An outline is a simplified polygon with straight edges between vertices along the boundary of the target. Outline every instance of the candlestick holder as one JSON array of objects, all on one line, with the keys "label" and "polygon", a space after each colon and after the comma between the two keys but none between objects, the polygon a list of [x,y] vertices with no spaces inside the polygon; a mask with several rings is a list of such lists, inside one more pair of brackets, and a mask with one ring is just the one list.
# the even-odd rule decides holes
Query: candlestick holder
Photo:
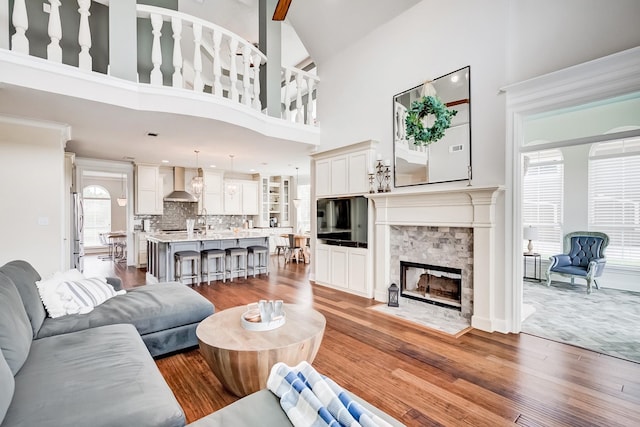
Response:
[{"label": "candlestick holder", "polygon": [[390,172],[390,165],[385,165],[382,160],[377,160],[375,167],[375,173],[370,173],[369,176],[370,188],[370,192],[376,192],[376,186],[374,185],[374,181],[377,185],[377,193],[389,192],[391,191],[390,186],[391,177]]}]

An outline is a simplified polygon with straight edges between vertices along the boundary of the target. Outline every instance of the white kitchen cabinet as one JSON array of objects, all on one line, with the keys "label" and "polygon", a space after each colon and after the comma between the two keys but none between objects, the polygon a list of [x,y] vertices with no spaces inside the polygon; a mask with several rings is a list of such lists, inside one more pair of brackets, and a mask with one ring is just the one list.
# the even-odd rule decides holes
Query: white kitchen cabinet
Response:
[{"label": "white kitchen cabinet", "polygon": [[256,181],[243,181],[242,184],[242,213],[245,215],[259,215],[259,206],[258,202],[259,192],[259,183]]},{"label": "white kitchen cabinet", "polygon": [[[255,181],[237,180],[224,180],[224,214],[241,215],[257,215],[259,211],[258,202],[258,187],[259,183]],[[228,190],[229,184],[234,185],[236,190],[233,194]]]},{"label": "white kitchen cabinet", "polygon": [[139,215],[159,215],[163,214],[163,201],[162,180],[160,179],[159,166],[155,165],[136,164],[135,173],[135,213]]},{"label": "white kitchen cabinet", "polygon": [[134,262],[136,267],[141,268],[146,267],[147,263],[147,245],[146,232],[136,231],[134,234]]},{"label": "white kitchen cabinet", "polygon": [[260,176],[259,187],[259,206],[257,227],[269,227],[271,217],[276,219],[278,226],[288,227],[291,223],[290,218],[291,206],[290,202],[291,198],[291,181],[289,176]]},{"label": "white kitchen cabinet", "polygon": [[203,171],[202,173],[204,188],[202,196],[201,207],[200,211],[204,208],[208,215],[216,215],[224,213],[223,184],[223,176],[221,172]]},{"label": "white kitchen cabinet", "polygon": [[371,290],[368,281],[368,253],[367,249],[361,248],[355,248],[322,244],[317,244],[315,252],[315,281],[320,284],[362,296],[371,297]]}]

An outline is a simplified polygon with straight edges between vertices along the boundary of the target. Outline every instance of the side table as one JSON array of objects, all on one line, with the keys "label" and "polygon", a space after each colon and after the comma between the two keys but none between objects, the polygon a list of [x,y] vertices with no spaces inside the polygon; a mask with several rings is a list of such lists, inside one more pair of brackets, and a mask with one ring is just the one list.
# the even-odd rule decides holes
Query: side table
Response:
[{"label": "side table", "polygon": [[[525,252],[523,255],[524,264],[523,267],[523,273],[524,279],[533,280],[541,282],[541,255],[538,253],[529,253]],[[527,276],[527,264],[529,259],[533,259],[533,276]]]}]

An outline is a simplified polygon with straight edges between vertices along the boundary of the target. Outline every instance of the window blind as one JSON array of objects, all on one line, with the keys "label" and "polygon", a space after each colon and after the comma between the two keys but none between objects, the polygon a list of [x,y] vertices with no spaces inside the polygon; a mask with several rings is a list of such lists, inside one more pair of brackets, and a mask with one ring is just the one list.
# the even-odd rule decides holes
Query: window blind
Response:
[{"label": "window blind", "polygon": [[625,140],[618,140],[596,144],[591,148],[589,163],[589,230],[605,232],[611,238],[606,253],[608,264],[632,267],[640,267],[640,138]]},{"label": "window blind", "polygon": [[[523,226],[533,226],[538,228],[538,240],[533,242],[534,250],[545,256],[555,255],[562,252],[563,187],[564,175],[564,167],[562,153],[558,149],[527,153],[523,155],[523,220]],[[523,241],[523,250],[526,250],[527,241]]]}]

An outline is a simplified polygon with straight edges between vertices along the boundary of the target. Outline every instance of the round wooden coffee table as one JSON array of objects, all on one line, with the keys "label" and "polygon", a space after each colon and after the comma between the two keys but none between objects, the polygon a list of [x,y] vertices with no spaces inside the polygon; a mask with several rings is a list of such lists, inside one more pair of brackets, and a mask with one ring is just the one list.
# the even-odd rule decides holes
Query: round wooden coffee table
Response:
[{"label": "round wooden coffee table", "polygon": [[317,354],[324,332],[326,321],[323,315],[309,306],[290,304],[284,304],[284,311],[286,315],[286,321],[284,325],[276,329],[268,331],[248,331],[241,326],[241,316],[246,310],[246,306],[240,306],[221,311],[205,319],[198,325],[196,332],[201,353],[213,372],[227,390],[240,398],[259,390],[266,388],[266,383],[272,367],[276,362],[282,362],[290,366],[296,365],[302,361],[312,362]]}]

